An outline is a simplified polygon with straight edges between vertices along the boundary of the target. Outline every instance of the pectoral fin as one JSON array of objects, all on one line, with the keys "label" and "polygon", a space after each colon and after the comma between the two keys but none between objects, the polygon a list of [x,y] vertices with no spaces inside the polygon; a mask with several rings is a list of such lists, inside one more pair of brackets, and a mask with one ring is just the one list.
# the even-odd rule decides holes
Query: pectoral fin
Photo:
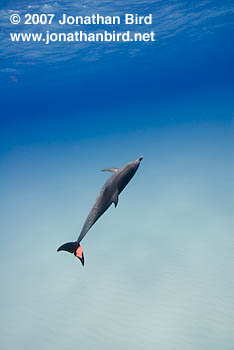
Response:
[{"label": "pectoral fin", "polygon": [[112,198],[112,202],[116,205],[114,206],[117,207],[118,201],[118,191],[116,191],[113,196]]},{"label": "pectoral fin", "polygon": [[102,170],[103,171],[115,172],[118,171],[118,168],[107,168]]}]

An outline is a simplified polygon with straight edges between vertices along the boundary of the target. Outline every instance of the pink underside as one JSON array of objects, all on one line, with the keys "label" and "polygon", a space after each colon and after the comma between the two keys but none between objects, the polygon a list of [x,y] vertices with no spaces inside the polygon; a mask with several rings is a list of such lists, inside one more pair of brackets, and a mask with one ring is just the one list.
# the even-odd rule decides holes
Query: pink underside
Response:
[{"label": "pink underside", "polygon": [[76,256],[81,259],[82,259],[83,253],[82,247],[80,246],[79,246],[76,251]]}]

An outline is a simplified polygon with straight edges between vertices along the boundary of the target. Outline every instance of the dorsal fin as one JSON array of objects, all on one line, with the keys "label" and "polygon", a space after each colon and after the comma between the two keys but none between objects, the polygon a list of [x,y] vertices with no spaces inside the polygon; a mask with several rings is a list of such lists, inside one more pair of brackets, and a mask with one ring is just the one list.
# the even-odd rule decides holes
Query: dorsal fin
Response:
[{"label": "dorsal fin", "polygon": [[118,168],[107,168],[102,170],[103,171],[115,172],[118,171]]}]

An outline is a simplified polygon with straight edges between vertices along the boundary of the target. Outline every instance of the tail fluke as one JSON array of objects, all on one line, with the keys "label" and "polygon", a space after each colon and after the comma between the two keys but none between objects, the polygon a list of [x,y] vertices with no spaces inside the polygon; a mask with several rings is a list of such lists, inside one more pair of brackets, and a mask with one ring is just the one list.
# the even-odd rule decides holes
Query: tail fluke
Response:
[{"label": "tail fluke", "polygon": [[74,242],[69,242],[62,245],[56,250],[59,251],[66,251],[72,253],[81,261],[82,265],[84,265],[84,257],[83,250],[80,244],[76,241]]},{"label": "tail fluke", "polygon": [[72,253],[74,253],[78,246],[79,245],[77,241],[73,242],[69,242],[62,245],[57,249],[57,251],[61,251],[62,250]]}]

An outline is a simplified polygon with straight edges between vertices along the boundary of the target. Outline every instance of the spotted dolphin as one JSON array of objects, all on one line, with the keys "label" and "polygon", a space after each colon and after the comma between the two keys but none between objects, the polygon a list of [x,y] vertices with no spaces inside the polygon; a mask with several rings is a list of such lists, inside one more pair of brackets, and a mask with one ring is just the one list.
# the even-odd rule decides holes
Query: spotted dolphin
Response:
[{"label": "spotted dolphin", "polygon": [[69,242],[62,245],[56,250],[59,251],[63,250],[74,254],[81,262],[84,266],[84,257],[83,250],[80,244],[81,241],[90,229],[94,224],[109,207],[110,207],[113,202],[116,208],[118,201],[118,196],[123,190],[135,174],[138,168],[143,157],[142,156],[134,161],[128,163],[121,168],[111,168],[103,169],[103,171],[109,171],[113,173],[111,177],[105,183],[92,207],[84,224],[80,234],[78,238],[75,242]]}]

